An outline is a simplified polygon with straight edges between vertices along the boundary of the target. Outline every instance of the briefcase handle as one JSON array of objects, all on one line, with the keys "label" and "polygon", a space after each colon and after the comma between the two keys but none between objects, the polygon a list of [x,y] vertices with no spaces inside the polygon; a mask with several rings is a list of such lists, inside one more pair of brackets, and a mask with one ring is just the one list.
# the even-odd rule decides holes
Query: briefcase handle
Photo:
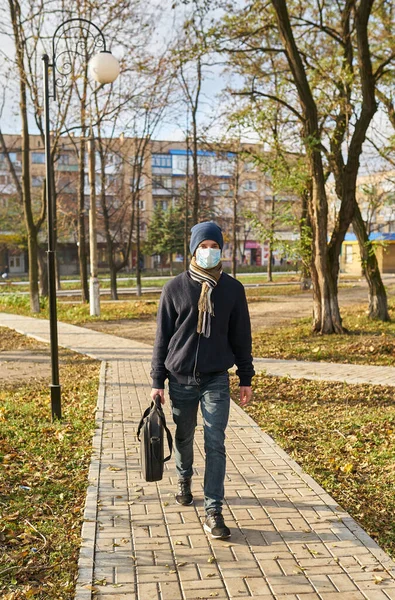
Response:
[{"label": "briefcase handle", "polygon": [[149,414],[153,407],[155,405],[160,419],[166,432],[168,445],[170,453],[163,461],[164,462],[170,460],[172,454],[173,442],[170,430],[168,429],[163,411],[161,402],[161,398],[158,393],[155,397],[154,401],[152,401],[150,405],[145,411],[138,426],[137,435],[138,440],[140,441],[140,432],[143,425],[145,419]]},{"label": "briefcase handle", "polygon": [[170,460],[172,453],[173,442],[172,438],[171,433],[167,426],[165,417],[162,406],[161,399],[161,397],[158,393],[155,397],[155,402],[158,413],[163,425],[166,432],[169,450],[169,454],[165,459],[164,457],[163,462]]}]

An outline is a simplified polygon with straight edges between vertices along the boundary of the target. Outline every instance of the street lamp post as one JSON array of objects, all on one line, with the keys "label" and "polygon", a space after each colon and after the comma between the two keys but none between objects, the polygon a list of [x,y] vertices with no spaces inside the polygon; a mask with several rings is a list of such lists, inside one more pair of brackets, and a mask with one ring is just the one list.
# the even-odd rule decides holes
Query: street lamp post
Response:
[{"label": "street lamp post", "polygon": [[[106,48],[105,38],[101,30],[89,20],[81,18],[73,18],[65,21],[56,30],[52,39],[52,63],[47,54],[43,54],[44,123],[47,219],[48,225],[48,266],[49,300],[50,339],[51,355],[51,383],[50,387],[52,419],[61,419],[61,388],[59,378],[58,339],[56,293],[56,242],[55,221],[56,209],[53,191],[49,107],[49,98],[56,99],[56,88],[64,86],[67,79],[72,72],[72,65],[71,54],[91,57],[89,65],[92,77],[101,84],[112,83],[117,77],[119,73],[119,63]],[[69,48],[68,43],[76,31],[80,37],[83,33],[83,39],[79,38],[73,52]],[[52,68],[53,87],[51,96],[49,90],[49,68]],[[67,43],[67,49],[60,52],[57,46],[63,38]],[[60,56],[63,60],[59,65]],[[92,56],[95,51],[99,53]]]},{"label": "street lamp post", "polygon": [[96,216],[96,179],[95,156],[95,143],[93,131],[91,127],[88,145],[89,167],[90,199],[89,226],[90,268],[90,286],[89,290],[90,308],[90,316],[100,316],[100,288],[98,276],[97,243]]}]

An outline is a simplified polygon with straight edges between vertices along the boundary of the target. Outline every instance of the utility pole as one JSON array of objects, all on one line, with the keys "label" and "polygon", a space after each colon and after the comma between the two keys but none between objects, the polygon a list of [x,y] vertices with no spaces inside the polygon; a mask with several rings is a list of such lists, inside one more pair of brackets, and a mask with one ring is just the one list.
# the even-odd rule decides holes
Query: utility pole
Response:
[{"label": "utility pole", "polygon": [[239,180],[240,176],[239,163],[239,149],[237,148],[235,155],[235,172],[233,196],[233,217],[232,230],[233,236],[232,251],[232,275],[235,279],[237,276],[237,266],[238,226],[238,213],[239,191]]},{"label": "utility pole", "polygon": [[95,156],[95,144],[93,132],[93,128],[91,127],[88,143],[89,165],[90,204],[89,219],[89,234],[90,256],[90,316],[100,316],[100,286],[98,278],[97,241],[96,214],[96,179]]}]

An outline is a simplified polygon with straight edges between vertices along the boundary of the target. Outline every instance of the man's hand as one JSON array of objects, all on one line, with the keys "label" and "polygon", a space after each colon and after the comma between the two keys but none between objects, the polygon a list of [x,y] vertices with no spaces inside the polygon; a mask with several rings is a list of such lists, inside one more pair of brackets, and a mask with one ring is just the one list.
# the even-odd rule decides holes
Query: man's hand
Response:
[{"label": "man's hand", "polygon": [[244,406],[248,404],[250,401],[252,397],[252,387],[250,386],[240,386],[240,406]]},{"label": "man's hand", "polygon": [[160,395],[161,399],[161,404],[165,404],[164,389],[158,389],[152,388],[151,391],[151,399],[154,400],[157,395]]}]

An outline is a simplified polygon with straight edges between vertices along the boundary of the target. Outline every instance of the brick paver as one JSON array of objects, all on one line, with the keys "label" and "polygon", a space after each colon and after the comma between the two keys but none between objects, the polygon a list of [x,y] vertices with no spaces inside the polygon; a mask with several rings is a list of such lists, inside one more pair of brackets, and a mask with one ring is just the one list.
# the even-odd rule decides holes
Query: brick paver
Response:
[{"label": "brick paver", "polygon": [[[232,403],[227,436],[227,462],[225,518],[232,531],[231,540],[210,540],[203,530],[203,487],[204,457],[202,424],[199,420],[196,435],[194,489],[195,505],[182,507],[175,504],[176,473],[173,460],[166,464],[163,481],[148,484],[141,477],[136,427],[149,400],[149,363],[151,348],[147,345],[59,323],[59,344],[102,359],[97,417],[83,526],[76,600],[99,598],[107,600],[198,600],[251,598],[261,600],[395,600],[395,564],[337,503],[252,421],[241,408]],[[0,314],[0,323],[48,342],[48,321]],[[168,401],[165,406],[169,424],[172,428]],[[311,366],[298,363],[304,369],[316,370],[316,363]],[[364,366],[365,376],[370,377],[370,368]],[[381,371],[374,375],[383,382]]]}]

